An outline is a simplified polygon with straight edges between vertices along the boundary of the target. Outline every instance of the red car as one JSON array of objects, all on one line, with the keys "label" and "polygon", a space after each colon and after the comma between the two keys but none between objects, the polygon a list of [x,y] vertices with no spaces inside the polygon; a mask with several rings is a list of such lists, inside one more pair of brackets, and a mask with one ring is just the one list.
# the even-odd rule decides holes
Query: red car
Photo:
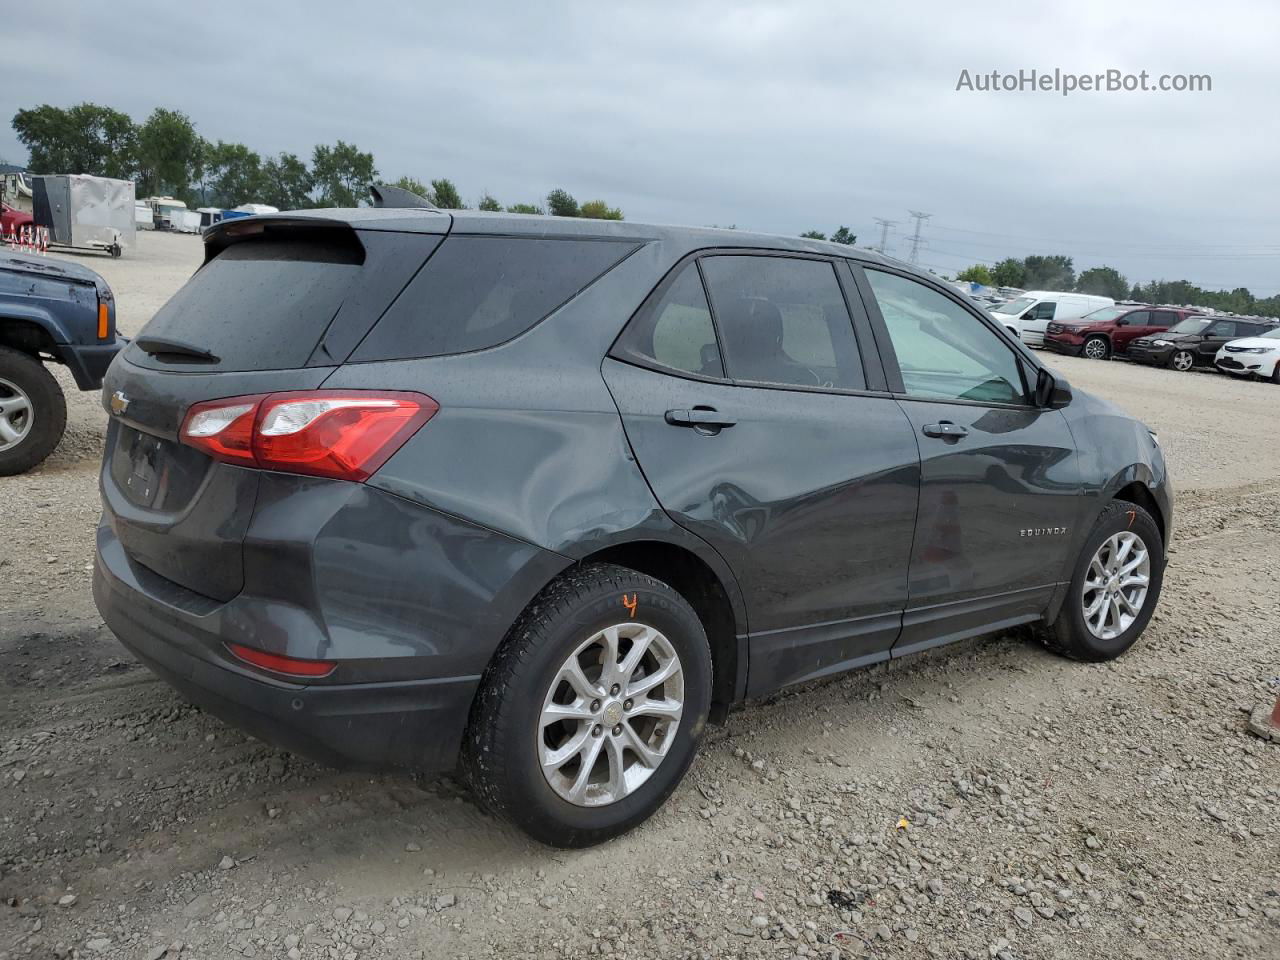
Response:
[{"label": "red car", "polygon": [[7,237],[17,229],[25,225],[33,224],[33,218],[31,214],[17,209],[5,204],[0,204],[0,233]]},{"label": "red car", "polygon": [[1073,321],[1049,322],[1046,329],[1045,347],[1063,354],[1106,360],[1116,354],[1125,355],[1130,342],[1139,337],[1162,332],[1188,316],[1196,315],[1198,311],[1181,308],[1155,307],[1147,305],[1128,304],[1102,308]]}]

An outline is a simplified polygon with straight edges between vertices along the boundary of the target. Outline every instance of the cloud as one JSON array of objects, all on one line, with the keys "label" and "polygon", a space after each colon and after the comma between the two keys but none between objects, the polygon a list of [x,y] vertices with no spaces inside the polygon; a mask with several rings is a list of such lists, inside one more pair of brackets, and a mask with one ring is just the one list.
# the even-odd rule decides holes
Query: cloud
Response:
[{"label": "cloud", "polygon": [[[1280,31],[1280,7],[1228,0],[1214,4],[1079,1],[1070,5],[924,2],[897,6],[830,2],[537,4],[241,3],[155,5],[129,0],[98,6],[53,0],[6,21],[10,49],[24,51],[19,69],[9,58],[3,100],[10,108],[91,100],[124,109],[140,120],[157,105],[184,110],[207,138],[241,141],[264,153],[288,150],[308,157],[314,144],[342,138],[374,153],[383,176],[451,177],[471,203],[487,190],[506,203],[536,199],[555,186],[622,205],[631,220],[744,226],[784,234],[848,224],[865,240],[877,237],[874,216],[906,221],[908,208],[930,211],[923,261],[943,271],[1012,254],[1066,252],[1080,268],[1107,262],[1136,280],[1184,277],[1206,286],[1248,286],[1261,295],[1280,290],[1280,245],[1273,239],[1280,203],[1271,185],[1278,138],[1273,100],[1278,74],[1271,47]],[[961,71],[1056,69],[1079,73],[1116,69],[1212,75],[1209,93],[973,93],[954,90]],[[0,155],[21,158],[22,148],[8,128],[0,132]]]}]

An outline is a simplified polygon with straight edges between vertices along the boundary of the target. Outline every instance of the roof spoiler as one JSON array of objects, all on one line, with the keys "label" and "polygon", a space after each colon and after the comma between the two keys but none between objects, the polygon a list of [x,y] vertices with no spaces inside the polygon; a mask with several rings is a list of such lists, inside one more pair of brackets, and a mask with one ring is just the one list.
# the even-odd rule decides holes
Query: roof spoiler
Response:
[{"label": "roof spoiler", "polygon": [[435,205],[425,198],[409,190],[391,185],[370,183],[368,188],[374,208],[412,208],[434,210],[438,209]]}]

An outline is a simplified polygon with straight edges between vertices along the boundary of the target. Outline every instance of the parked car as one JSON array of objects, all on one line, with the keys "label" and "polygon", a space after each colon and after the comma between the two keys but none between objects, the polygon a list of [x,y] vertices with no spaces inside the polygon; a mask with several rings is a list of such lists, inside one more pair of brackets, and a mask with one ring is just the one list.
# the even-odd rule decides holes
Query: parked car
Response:
[{"label": "parked car", "polygon": [[116,337],[114,296],[108,284],[94,271],[74,263],[4,249],[0,251],[0,476],[21,473],[42,462],[56,447],[65,429],[66,405],[61,386],[43,364],[51,362],[67,365],[79,390],[99,390],[104,372],[121,346]]},{"label": "parked car", "polygon": [[34,221],[32,215],[28,212],[12,207],[7,204],[0,203],[0,235],[7,237],[15,233],[22,227],[33,225]]},{"label": "parked car", "polygon": [[1028,291],[1021,296],[994,309],[992,315],[1023,342],[1030,346],[1044,346],[1046,327],[1050,321],[1071,321],[1104,307],[1114,306],[1114,300],[1107,297],[1066,292],[1048,291]]},{"label": "parked car", "polygon": [[1058,353],[1104,360],[1117,354],[1124,355],[1130,343],[1136,338],[1161,332],[1196,312],[1185,308],[1117,305],[1096,310],[1075,321],[1052,321],[1046,326],[1045,346]]},{"label": "parked car", "polygon": [[1220,371],[1238,376],[1255,376],[1269,379],[1274,383],[1280,384],[1280,326],[1254,336],[1228,342],[1220,348],[1215,358],[1215,364]]},{"label": "parked car", "polygon": [[283,214],[215,224],[205,235],[206,262],[111,366],[103,394],[109,413],[93,593],[105,622],[144,663],[209,711],[292,750],[332,762],[463,771],[481,802],[548,844],[583,847],[635,827],[663,803],[689,767],[706,723],[745,698],[1017,624],[1044,622],[1049,645],[1081,660],[1108,660],[1124,652],[1144,630],[1159,596],[1173,508],[1166,465],[1152,432],[1113,406],[1076,391],[946,283],[863,248],[757,234],[461,211],[367,209]]},{"label": "parked car", "polygon": [[1259,335],[1276,326],[1274,321],[1225,317],[1191,316],[1170,328],[1165,333],[1139,338],[1131,342],[1127,354],[1130,360],[1150,365],[1165,366],[1180,371],[1187,371],[1196,366],[1212,366],[1219,349],[1229,341]]}]

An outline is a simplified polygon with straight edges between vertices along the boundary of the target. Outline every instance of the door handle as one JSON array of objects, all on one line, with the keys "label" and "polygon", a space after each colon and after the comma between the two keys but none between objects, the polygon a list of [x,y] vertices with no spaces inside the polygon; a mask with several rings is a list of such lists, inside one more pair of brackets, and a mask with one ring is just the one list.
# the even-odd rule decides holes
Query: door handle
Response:
[{"label": "door handle", "polygon": [[968,430],[964,426],[948,421],[942,421],[935,424],[929,424],[922,427],[922,433],[929,437],[957,440],[968,435]]},{"label": "door handle", "polygon": [[665,421],[670,424],[680,426],[717,428],[730,427],[736,424],[736,419],[721,413],[711,407],[696,407],[691,409],[676,409],[668,410],[665,415]]}]

